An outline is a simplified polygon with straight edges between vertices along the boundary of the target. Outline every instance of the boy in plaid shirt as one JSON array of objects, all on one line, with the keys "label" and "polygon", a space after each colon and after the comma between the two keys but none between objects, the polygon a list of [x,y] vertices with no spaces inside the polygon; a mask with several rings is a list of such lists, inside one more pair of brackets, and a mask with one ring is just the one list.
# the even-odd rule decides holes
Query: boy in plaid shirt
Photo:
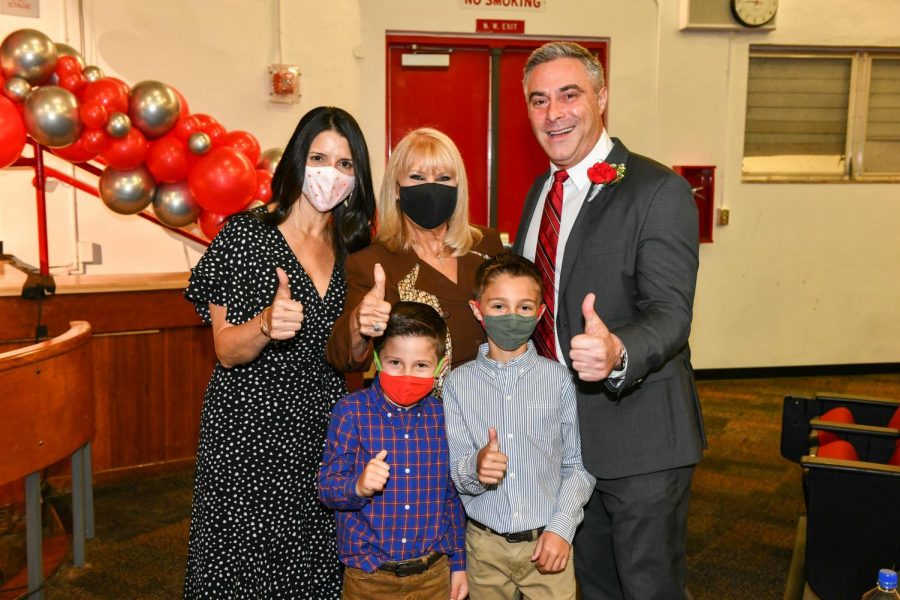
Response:
[{"label": "boy in plaid shirt", "polygon": [[417,600],[462,600],[467,595],[464,510],[451,479],[442,403],[431,394],[445,349],[446,323],[431,306],[413,302],[399,302],[393,307],[384,335],[375,339],[377,377],[372,386],[344,397],[333,409],[322,465],[319,474],[319,500],[336,511],[339,555],[345,567],[342,599],[347,600],[402,597]]}]

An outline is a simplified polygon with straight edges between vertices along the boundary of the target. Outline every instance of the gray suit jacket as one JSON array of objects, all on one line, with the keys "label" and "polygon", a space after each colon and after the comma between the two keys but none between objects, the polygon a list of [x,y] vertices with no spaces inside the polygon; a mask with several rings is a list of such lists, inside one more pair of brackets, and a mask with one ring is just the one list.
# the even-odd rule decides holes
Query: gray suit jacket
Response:
[{"label": "gray suit jacket", "polygon": [[[696,206],[688,183],[665,166],[630,151],[616,138],[607,162],[626,165],[625,175],[619,182],[605,187],[583,204],[566,244],[561,269],[556,326],[566,363],[570,366],[570,339],[584,331],[581,303],[588,292],[596,293],[595,309],[608,328],[621,339],[629,355],[625,381],[615,390],[605,382],[593,383],[576,381],[583,457],[586,468],[598,478],[613,479],[698,463],[706,444],[699,401],[695,388],[688,344],[698,263],[698,227]],[[540,190],[549,175],[547,171],[536,179],[525,201],[514,250],[521,254],[529,223],[538,204]]]}]

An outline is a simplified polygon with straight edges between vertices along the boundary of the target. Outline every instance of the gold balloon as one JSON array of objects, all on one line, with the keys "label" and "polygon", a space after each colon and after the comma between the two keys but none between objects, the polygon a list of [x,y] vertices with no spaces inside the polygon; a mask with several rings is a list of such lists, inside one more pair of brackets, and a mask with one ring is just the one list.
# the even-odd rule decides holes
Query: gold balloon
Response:
[{"label": "gold balloon", "polygon": [[6,97],[15,102],[19,103],[23,102],[31,91],[31,86],[25,79],[18,77],[14,77],[9,79],[5,82],[3,92]]},{"label": "gold balloon", "polygon": [[92,82],[96,81],[105,77],[104,72],[99,67],[93,66],[88,66],[83,69],[83,74],[85,78],[88,82]]},{"label": "gold balloon", "polygon": [[10,33],[0,45],[0,68],[5,78],[20,77],[32,85],[39,85],[45,82],[51,75],[56,67],[57,57],[56,46],[49,37],[39,31],[31,29],[22,29]]},{"label": "gold balloon", "polygon": [[180,111],[180,101],[177,95],[171,87],[158,81],[144,81],[135,85],[131,90],[130,94],[129,115],[133,124],[149,139],[158,138],[172,129],[178,118]]},{"label": "gold balloon", "polygon": [[166,184],[158,184],[153,199],[153,208],[156,215],[163,223],[172,227],[183,227],[195,222],[200,213],[200,207],[193,198],[187,180]]},{"label": "gold balloon", "polygon": [[111,137],[120,139],[125,137],[131,129],[131,122],[127,114],[119,112],[115,112],[109,115],[105,128],[106,131]]},{"label": "gold balloon", "polygon": [[283,154],[283,149],[275,147],[276,148],[270,148],[264,151],[260,154],[260,158],[255,168],[268,171],[270,174],[274,174],[276,168]]},{"label": "gold balloon", "polygon": [[54,86],[41,86],[30,93],[27,97],[24,104],[24,120],[28,133],[41,144],[53,148],[65,147],[75,142],[81,133],[83,126],[79,116],[79,105],[75,96],[67,90]]},{"label": "gold balloon", "polygon": [[143,165],[131,170],[118,170],[107,167],[100,176],[99,187],[100,196],[105,205],[115,212],[121,214],[136,214],[148,206],[153,199],[155,188],[155,181],[147,168]]}]

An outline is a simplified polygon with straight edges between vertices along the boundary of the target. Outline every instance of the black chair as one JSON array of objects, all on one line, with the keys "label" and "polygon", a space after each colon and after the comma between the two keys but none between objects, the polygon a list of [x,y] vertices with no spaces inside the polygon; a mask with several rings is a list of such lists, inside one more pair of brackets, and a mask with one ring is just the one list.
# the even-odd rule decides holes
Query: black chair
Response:
[{"label": "black chair", "polygon": [[[870,449],[864,446],[872,445],[872,462],[887,462],[894,450],[890,440],[897,438],[897,429],[885,427],[900,406],[900,400],[851,396],[847,395],[819,393],[813,398],[786,396],[783,403],[781,439],[781,456],[794,462],[800,462],[801,458],[810,454],[810,448],[815,446],[817,442],[815,434],[817,430],[840,432],[851,435],[853,439],[840,435],[856,446],[860,456],[869,456]],[[824,413],[836,407],[846,407],[854,414],[854,425],[833,423],[817,419]]]},{"label": "black chair", "polygon": [[848,461],[805,456],[799,462],[807,472],[808,497],[806,505],[805,578],[810,590],[823,600],[844,600],[858,598],[873,586],[879,568],[896,568],[900,562],[900,467],[861,461]]}]

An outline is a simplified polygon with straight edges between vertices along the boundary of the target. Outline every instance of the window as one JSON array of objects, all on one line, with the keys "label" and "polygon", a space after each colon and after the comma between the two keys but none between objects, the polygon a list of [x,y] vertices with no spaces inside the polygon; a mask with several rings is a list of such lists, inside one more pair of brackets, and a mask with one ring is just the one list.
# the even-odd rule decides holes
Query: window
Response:
[{"label": "window", "polygon": [[816,50],[751,46],[749,68],[742,175],[744,181],[900,181],[900,52],[868,49]]}]

